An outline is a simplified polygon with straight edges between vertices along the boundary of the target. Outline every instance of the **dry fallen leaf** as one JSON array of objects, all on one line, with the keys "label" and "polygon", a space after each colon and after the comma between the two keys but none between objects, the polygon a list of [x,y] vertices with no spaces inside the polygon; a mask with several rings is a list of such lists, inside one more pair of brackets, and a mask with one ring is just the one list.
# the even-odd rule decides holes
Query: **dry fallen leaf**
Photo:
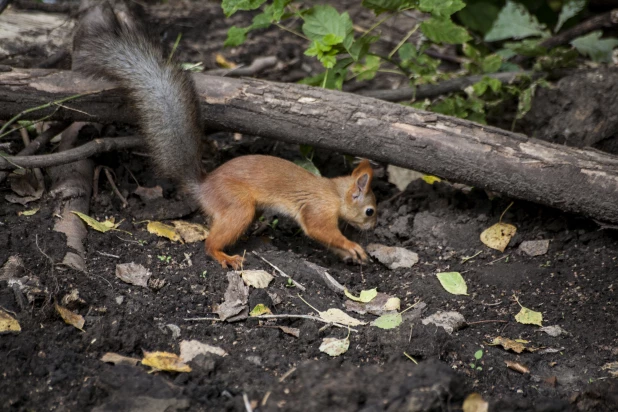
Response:
[{"label": "dry fallen leaf", "polygon": [[285,333],[288,334],[297,338],[299,338],[300,334],[300,329],[296,328],[289,327],[285,326],[279,326],[277,327]]},{"label": "dry fallen leaf", "polygon": [[151,276],[150,271],[142,265],[131,262],[132,263],[118,264],[116,266],[116,277],[127,283],[135,285],[144,287],[148,288],[148,281]]},{"label": "dry fallen leaf", "polygon": [[341,310],[335,308],[331,308],[324,312],[319,312],[320,317],[324,320],[331,322],[342,324],[348,326],[353,326],[364,325],[367,323],[358,320],[350,316]]},{"label": "dry fallen leaf", "polygon": [[542,313],[534,311],[525,307],[521,306],[521,310],[515,317],[516,321],[523,324],[531,324],[535,325],[542,326],[542,319],[543,321]]},{"label": "dry fallen leaf", "polygon": [[215,57],[217,65],[225,69],[232,69],[236,67],[237,66],[235,63],[231,62],[225,58],[222,54],[218,53],[216,53]]},{"label": "dry fallen leaf", "polygon": [[484,400],[480,394],[476,393],[472,393],[467,396],[462,405],[463,412],[488,412],[488,402]]},{"label": "dry fallen leaf", "polygon": [[11,316],[6,312],[0,308],[0,334],[9,333],[19,333],[21,330],[21,328],[18,321]]},{"label": "dry fallen leaf", "polygon": [[247,305],[249,293],[249,286],[245,285],[241,277],[234,271],[227,272],[228,286],[224,295],[224,302],[219,305],[214,312],[218,314],[221,320],[232,321],[244,319],[248,316],[248,307]]},{"label": "dry fallen leaf", "polygon": [[84,318],[80,315],[73,312],[55,303],[55,308],[65,322],[65,323],[69,324],[82,331],[84,331],[83,329],[85,322]]},{"label": "dry fallen leaf", "polygon": [[367,303],[357,302],[346,300],[345,303],[346,309],[352,311],[362,314],[368,313],[380,316],[386,313],[400,310],[400,299],[380,292],[379,291],[374,299]]},{"label": "dry fallen leaf", "polygon": [[611,362],[604,364],[601,368],[601,370],[608,371],[608,373],[614,377],[618,377],[618,361],[613,361],[615,362]]},{"label": "dry fallen leaf", "polygon": [[510,241],[517,231],[516,227],[510,224],[499,222],[483,231],[480,236],[480,240],[488,247],[504,252]]},{"label": "dry fallen leaf", "polygon": [[204,241],[208,236],[209,232],[207,228],[201,224],[182,221],[172,221],[171,223],[173,224],[177,233],[181,236],[185,243],[192,243],[200,241]]},{"label": "dry fallen leaf", "polygon": [[133,358],[120,355],[116,353],[108,352],[100,360],[107,363],[111,363],[115,365],[127,365],[136,366],[140,361],[140,359]]},{"label": "dry fallen leaf", "polygon": [[150,221],[147,226],[148,232],[154,234],[158,236],[167,238],[172,241],[178,241],[182,243],[181,236],[177,232],[174,227],[165,224],[157,221]]},{"label": "dry fallen leaf", "polygon": [[522,374],[526,374],[531,372],[529,369],[523,365],[517,362],[514,362],[506,360],[505,363],[508,368],[513,370]]},{"label": "dry fallen leaf", "polygon": [[182,362],[189,362],[199,355],[204,354],[211,353],[223,357],[228,355],[226,351],[218,347],[202,343],[196,340],[184,340],[180,342],[180,358]]},{"label": "dry fallen leaf", "polygon": [[150,352],[144,351],[144,357],[141,362],[143,365],[152,367],[154,371],[184,372],[191,372],[191,367],[183,362],[178,355],[167,352]]},{"label": "dry fallen leaf", "polygon": [[319,348],[320,351],[325,353],[333,357],[339,356],[347,351],[349,347],[350,342],[348,338],[341,339],[331,338],[324,338],[322,343]]},{"label": "dry fallen leaf", "polygon": [[133,191],[137,195],[145,202],[151,201],[163,197],[163,192],[162,187],[157,185],[153,187],[147,187],[139,186]]},{"label": "dry fallen leaf", "polygon": [[274,279],[272,275],[267,272],[263,270],[244,270],[241,272],[237,272],[242,278],[244,282],[247,286],[251,286],[258,289],[265,288],[269,285],[270,282]]},{"label": "dry fallen leaf", "polygon": [[526,346],[529,342],[524,340],[518,339],[520,340],[514,340],[502,337],[497,337],[489,344],[494,346],[498,345],[502,346],[505,350],[512,350],[517,353],[522,353],[525,349],[525,351],[534,352],[538,350],[538,348]]}]

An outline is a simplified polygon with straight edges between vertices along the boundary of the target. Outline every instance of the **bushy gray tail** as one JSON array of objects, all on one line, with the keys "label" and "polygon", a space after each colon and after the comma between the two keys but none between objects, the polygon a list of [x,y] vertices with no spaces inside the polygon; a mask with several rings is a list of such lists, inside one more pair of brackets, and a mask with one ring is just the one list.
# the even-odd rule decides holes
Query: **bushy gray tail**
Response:
[{"label": "bushy gray tail", "polygon": [[165,59],[160,45],[148,36],[144,30],[134,21],[119,21],[110,5],[98,5],[88,11],[74,37],[74,69],[99,77],[115,81],[127,91],[136,113],[141,131],[146,139],[158,170],[162,174],[186,186],[194,186],[202,178],[201,153],[200,143],[203,131],[199,102],[192,79],[187,73]]}]

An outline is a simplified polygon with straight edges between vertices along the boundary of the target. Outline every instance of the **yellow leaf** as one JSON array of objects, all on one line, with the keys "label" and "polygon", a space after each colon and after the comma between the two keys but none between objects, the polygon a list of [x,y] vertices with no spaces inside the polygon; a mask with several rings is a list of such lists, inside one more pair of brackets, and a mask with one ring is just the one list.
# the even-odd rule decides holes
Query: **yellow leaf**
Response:
[{"label": "yellow leaf", "polygon": [[480,240],[488,247],[504,252],[511,239],[515,234],[517,229],[514,225],[499,222],[483,231],[480,236]]},{"label": "yellow leaf", "polygon": [[20,211],[18,213],[19,216],[31,216],[37,213],[40,209],[38,208],[28,210]]},{"label": "yellow leaf", "polygon": [[229,61],[222,55],[218,53],[217,53],[215,57],[216,57],[216,63],[221,67],[227,69],[232,69],[238,66],[234,63]]},{"label": "yellow leaf", "polygon": [[463,412],[488,412],[488,402],[484,400],[480,394],[476,393],[472,393],[467,396],[462,405]]},{"label": "yellow leaf", "polygon": [[110,227],[109,223],[100,222],[93,218],[85,214],[75,211],[71,212],[76,215],[82,219],[87,225],[96,230],[100,232],[104,233],[110,230],[116,229],[117,225],[115,226],[112,224]]},{"label": "yellow leaf", "polygon": [[422,180],[431,185],[436,182],[440,182],[441,180],[440,178],[435,176],[429,175],[423,175]]},{"label": "yellow leaf", "polygon": [[531,324],[535,325],[542,326],[542,313],[534,311],[522,306],[520,311],[515,317],[516,321],[523,324]]},{"label": "yellow leaf", "polygon": [[243,270],[245,271],[239,272],[244,282],[247,286],[251,286],[255,288],[266,288],[273,279],[274,279],[272,275],[267,272],[263,270]]},{"label": "yellow leaf", "polygon": [[167,225],[157,221],[150,221],[147,226],[147,229],[149,233],[155,234],[160,237],[165,237],[172,241],[178,241],[182,242],[181,236],[178,233],[174,227]]},{"label": "yellow leaf", "polygon": [[253,317],[262,315],[266,314],[270,314],[272,313],[270,309],[266,306],[263,304],[257,304],[251,311],[248,315]]},{"label": "yellow leaf", "polygon": [[538,350],[538,348],[526,346],[527,341],[519,340],[520,339],[514,340],[502,337],[497,337],[489,344],[494,346],[497,345],[502,346],[506,350],[511,350],[517,353],[522,353],[523,351],[534,352]]},{"label": "yellow leaf", "polygon": [[7,333],[18,333],[22,330],[17,320],[15,319],[6,312],[0,309],[0,334]]},{"label": "yellow leaf", "polygon": [[183,221],[172,221],[176,231],[182,238],[186,243],[191,243],[205,240],[208,236],[209,232],[207,228],[200,224]]},{"label": "yellow leaf", "polygon": [[65,322],[66,323],[73,326],[79,330],[84,331],[83,329],[85,322],[84,318],[80,315],[73,312],[55,303],[55,308]]},{"label": "yellow leaf", "polygon": [[371,301],[378,295],[377,288],[376,288],[369,290],[362,290],[360,293],[360,297],[353,296],[347,289],[343,289],[346,296],[350,299],[354,301],[365,303],[367,303]]},{"label": "yellow leaf", "polygon": [[150,352],[144,351],[144,357],[141,362],[143,365],[152,367],[156,371],[183,372],[191,372],[191,367],[183,362],[178,355],[166,352]]}]

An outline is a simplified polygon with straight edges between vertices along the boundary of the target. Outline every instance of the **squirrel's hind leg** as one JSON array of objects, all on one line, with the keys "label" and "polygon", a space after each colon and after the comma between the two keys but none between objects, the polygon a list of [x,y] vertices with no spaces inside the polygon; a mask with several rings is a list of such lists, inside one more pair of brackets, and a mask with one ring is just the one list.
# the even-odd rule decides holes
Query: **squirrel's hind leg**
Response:
[{"label": "squirrel's hind leg", "polygon": [[234,243],[245,231],[254,219],[255,213],[255,206],[248,204],[243,205],[239,204],[213,216],[209,234],[205,242],[205,252],[219,262],[223,268],[231,267],[236,270],[240,269],[244,258],[238,255],[231,256],[223,252],[224,248]]}]

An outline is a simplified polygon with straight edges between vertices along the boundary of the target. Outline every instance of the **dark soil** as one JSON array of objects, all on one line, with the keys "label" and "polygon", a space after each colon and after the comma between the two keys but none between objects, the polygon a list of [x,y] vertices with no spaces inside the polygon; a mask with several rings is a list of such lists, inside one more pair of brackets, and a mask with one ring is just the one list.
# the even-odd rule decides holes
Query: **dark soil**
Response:
[{"label": "dark soil", "polygon": [[[374,242],[407,248],[418,253],[421,261],[409,269],[389,270],[376,261],[363,266],[347,265],[299,232],[294,223],[284,219],[258,236],[248,232],[231,251],[247,255],[246,269],[273,270],[250,252],[257,252],[307,288],[302,297],[317,309],[344,308],[345,299],[330,290],[305,261],[316,263],[354,292],[372,288],[401,298],[402,310],[419,301],[427,306],[408,316],[396,330],[362,326],[350,333],[350,350],[334,359],[318,350],[324,337],[345,338],[349,331],[302,319],[284,319],[266,322],[253,319],[234,323],[188,320],[203,317],[211,318],[227,287],[227,271],[205,256],[202,243],[176,244],[147,233],[143,219],[181,218],[204,223],[169,182],[156,178],[146,158],[123,152],[93,159],[112,168],[121,191],[128,195],[129,206],[124,209],[102,177],[99,196],[91,203],[90,215],[101,220],[113,216],[130,233],[87,231],[87,274],[59,266],[66,249],[64,237],[52,231],[57,204],[49,195],[33,205],[41,210],[31,217],[17,216],[24,207],[3,201],[11,191],[7,183],[0,185],[0,267],[12,255],[24,260],[23,276],[40,281],[41,297],[21,307],[18,295],[6,280],[0,281],[0,306],[16,315],[23,331],[0,336],[0,410],[104,411],[245,410],[243,395],[258,410],[313,411],[391,411],[460,410],[465,397],[475,391],[489,401],[491,411],[618,411],[618,381],[601,367],[618,359],[618,234],[585,218],[517,200],[502,219],[518,228],[504,254],[488,248],[479,241],[480,232],[498,221],[511,199],[491,198],[481,189],[462,192],[445,183],[412,182],[402,194],[388,182],[385,167],[377,166],[374,189],[380,203],[377,229],[362,234],[346,227],[345,234],[364,245]],[[168,41],[173,42],[179,29],[194,50],[181,49],[185,60],[212,62],[211,55],[220,51],[227,25],[216,4],[192,4],[194,8],[178,9],[168,5],[153,7],[151,19],[169,24]],[[99,360],[107,351],[140,359],[145,351],[179,352],[179,342],[193,339],[223,348],[229,356],[203,355],[191,362],[191,373],[149,373],[145,366],[115,366]],[[228,59],[250,63],[256,56],[277,54],[282,61],[292,62],[278,80],[303,69],[301,48],[279,30],[253,36],[247,46],[234,51],[222,50]],[[300,158],[298,148],[258,138],[216,135],[222,161],[246,153],[266,153],[291,159]],[[263,302],[277,314],[309,314],[313,312],[282,277],[276,277],[267,291],[251,289],[250,306]],[[116,264],[132,262],[144,265],[165,285],[158,290],[125,284],[115,276]],[[84,302],[71,308],[86,318],[84,333],[62,321],[53,305],[76,288]],[[555,337],[514,321],[520,307],[514,296],[526,307],[543,313],[543,325],[558,325],[569,333]],[[439,311],[458,311],[470,325],[449,335],[443,328],[422,324],[422,319]],[[317,151],[314,161],[323,174],[332,176],[350,172],[343,155]],[[469,296],[454,296],[444,290],[434,275],[447,271],[460,271],[467,282]],[[549,351],[517,354],[489,344],[497,336],[524,340]],[[165,199],[147,204],[131,193],[137,187],[128,169],[144,187],[163,186]],[[550,249],[545,255],[530,258],[517,249],[523,240],[550,239]],[[517,362],[530,369],[526,375],[507,368],[505,361]],[[285,334],[273,324],[300,328],[299,338]],[[475,368],[470,367],[479,348],[485,352]],[[376,316],[351,313],[356,318],[370,322]],[[273,49],[274,36],[285,46]],[[174,336],[170,324],[180,328],[180,336]],[[231,22],[245,25],[246,15]]]}]

